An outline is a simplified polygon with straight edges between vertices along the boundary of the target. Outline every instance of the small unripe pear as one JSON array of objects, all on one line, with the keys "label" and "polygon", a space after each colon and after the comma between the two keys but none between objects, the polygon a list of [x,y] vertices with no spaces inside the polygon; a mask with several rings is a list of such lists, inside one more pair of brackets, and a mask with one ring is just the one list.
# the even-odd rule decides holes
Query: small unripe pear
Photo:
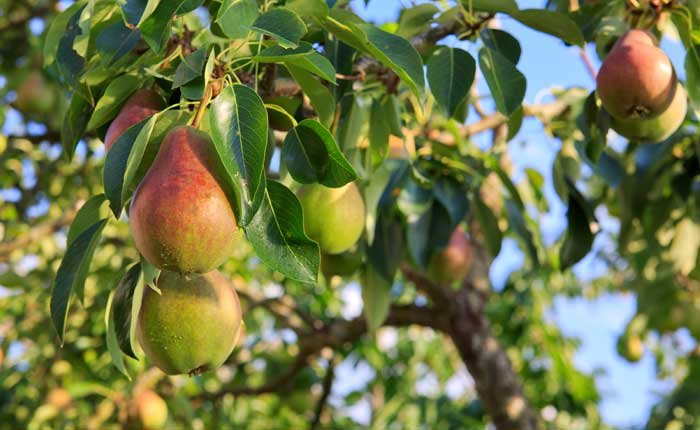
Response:
[{"label": "small unripe pear", "polygon": [[136,412],[143,430],[157,430],[163,428],[165,425],[167,420],[168,414],[167,404],[158,394],[151,390],[145,389],[140,393],[136,399]]},{"label": "small unripe pear", "polygon": [[451,284],[455,282],[461,281],[467,276],[472,264],[472,250],[468,240],[462,227],[458,226],[454,231],[447,246],[442,250],[435,253],[431,259],[428,272],[429,277],[435,282],[445,284]]},{"label": "small unripe pear", "polygon": [[164,139],[153,163],[134,194],[129,215],[131,231],[137,248],[146,259],[158,268],[185,273],[205,273],[218,267],[232,254],[235,245],[236,219],[226,195],[217,179],[218,159],[213,144],[207,135],[191,127],[181,126],[173,129]]},{"label": "small unripe pear", "polygon": [[28,74],[26,78],[22,83],[17,90],[17,95],[15,104],[20,111],[25,114],[47,114],[54,107],[55,97],[55,93],[41,72],[36,69]]},{"label": "small unripe pear", "polygon": [[148,286],[145,290],[137,324],[137,337],[148,359],[167,374],[196,374],[218,368],[232,352],[239,338],[242,321],[241,309],[238,297],[232,284],[218,270],[199,276],[187,277],[181,274],[166,271],[162,271],[157,280],[156,285],[160,294]]},{"label": "small unripe pear", "polygon": [[146,89],[142,89],[135,92],[126,102],[118,114],[111,123],[105,135],[105,150],[108,151],[121,134],[130,127],[150,116],[156,113],[163,108],[163,101],[157,93],[151,90]]},{"label": "small unripe pear", "polygon": [[656,38],[647,31],[635,29],[627,32],[620,38],[603,62],[597,77],[597,92],[605,109],[615,118],[620,119],[656,117],[667,109],[673,99],[676,88],[677,79],[673,66],[668,57],[656,44]]},{"label": "small unripe pear", "polygon": [[364,228],[365,218],[365,205],[357,186],[353,183],[349,183],[339,188],[329,188],[319,184],[302,185],[296,194],[303,208],[305,232],[310,238],[318,243],[322,252],[329,254],[338,254],[348,250],[358,242]]}]

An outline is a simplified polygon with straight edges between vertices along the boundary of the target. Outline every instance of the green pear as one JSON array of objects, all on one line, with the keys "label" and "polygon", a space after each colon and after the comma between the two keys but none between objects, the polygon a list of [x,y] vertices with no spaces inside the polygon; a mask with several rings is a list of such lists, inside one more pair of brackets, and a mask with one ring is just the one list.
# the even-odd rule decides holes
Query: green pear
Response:
[{"label": "green pear", "polygon": [[364,229],[365,217],[365,205],[357,186],[353,183],[349,183],[339,188],[329,188],[319,184],[310,184],[300,187],[296,194],[303,208],[305,232],[310,238],[318,243],[321,251],[327,254],[338,254],[348,250],[357,243]]},{"label": "green pear", "polygon": [[188,277],[182,274],[162,271],[157,279],[156,286],[160,293],[149,287],[145,289],[137,324],[137,338],[149,361],[168,374],[198,374],[204,371],[217,369],[226,360],[233,350],[239,338],[242,325],[242,316],[239,300],[232,283],[218,271],[213,271],[203,275]]}]

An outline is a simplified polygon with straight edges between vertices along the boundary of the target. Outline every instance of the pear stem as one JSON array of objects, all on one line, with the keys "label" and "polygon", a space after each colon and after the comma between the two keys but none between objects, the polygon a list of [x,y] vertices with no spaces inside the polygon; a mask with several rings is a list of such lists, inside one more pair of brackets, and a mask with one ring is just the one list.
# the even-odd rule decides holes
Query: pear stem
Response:
[{"label": "pear stem", "polygon": [[205,89],[203,98],[201,100],[194,118],[191,125],[195,128],[198,128],[200,122],[204,114],[206,107],[211,99],[212,95],[212,91],[211,82],[207,84]]}]

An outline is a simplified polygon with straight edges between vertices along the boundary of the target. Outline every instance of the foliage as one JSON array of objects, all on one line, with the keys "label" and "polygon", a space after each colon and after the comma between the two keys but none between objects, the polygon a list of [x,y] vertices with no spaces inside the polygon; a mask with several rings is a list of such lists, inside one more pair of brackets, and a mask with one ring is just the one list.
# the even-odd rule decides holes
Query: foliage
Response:
[{"label": "foliage", "polygon": [[[0,241],[0,354],[0,428],[122,428],[129,420],[129,403],[143,388],[155,388],[169,406],[168,428],[299,428],[351,428],[362,424],[351,411],[360,404],[370,407],[372,428],[535,428],[543,417],[548,428],[600,428],[595,379],[574,367],[575,340],[565,338],[546,316],[556,295],[595,295],[605,291],[631,291],[637,296],[638,312],[628,330],[653,347],[661,377],[673,376],[683,383],[655,409],[649,426],[662,429],[671,422],[690,428],[698,412],[692,407],[697,358],[653,344],[649,332],[670,339],[682,327],[699,337],[697,177],[700,173],[695,132],[700,57],[696,42],[697,6],[691,1],[546,1],[542,9],[520,9],[514,0],[435,2],[403,7],[397,21],[376,26],[361,19],[345,1],[297,0],[77,1],[33,0],[0,3],[0,64],[2,107]],[[150,366],[132,335],[142,293],[158,274],[138,253],[129,234],[128,210],[133,191],[156,154],[166,130],[188,123],[209,134],[222,165],[222,182],[241,229],[235,254],[219,269],[232,278],[243,303],[246,338],[221,369],[201,375],[168,377]],[[661,144],[608,143],[609,119],[594,96],[581,88],[551,89],[552,101],[541,105],[523,105],[528,78],[518,66],[522,51],[518,38],[492,25],[505,15],[574,47],[594,44],[601,58],[627,26],[677,31],[686,50],[685,72],[692,111],[679,131]],[[353,181],[361,190],[367,211],[364,234],[347,260],[356,260],[341,276],[318,275],[325,256],[303,231],[305,213],[294,194],[301,184],[319,183],[335,189]],[[531,169],[516,183],[506,149],[524,121],[537,120],[562,143],[552,168],[553,187],[567,207],[567,229],[553,244],[544,240],[539,223],[549,210],[542,173]],[[463,285],[437,285],[423,276],[431,257],[444,248],[457,225],[467,229],[475,263]],[[140,88],[151,88],[165,98],[168,108],[128,129],[106,156],[102,142],[108,126],[130,95]],[[506,240],[516,240],[527,261],[499,292],[489,287],[488,268]],[[608,273],[590,283],[579,281],[569,269],[588,255],[605,263]],[[496,112],[486,114],[473,90],[477,67],[487,83]],[[332,389],[338,374],[365,370],[372,376],[342,389]],[[362,296],[365,316],[348,315],[344,296]],[[620,221],[619,233],[600,229],[601,212]],[[48,393],[65,387],[72,401],[58,408]],[[475,145],[472,136],[493,130],[493,142],[486,148]],[[615,242],[615,249],[591,252],[595,240]],[[522,409],[513,416],[503,413],[524,393]],[[459,383],[467,388],[456,393],[447,386]],[[461,41],[444,46],[451,34]]]}]

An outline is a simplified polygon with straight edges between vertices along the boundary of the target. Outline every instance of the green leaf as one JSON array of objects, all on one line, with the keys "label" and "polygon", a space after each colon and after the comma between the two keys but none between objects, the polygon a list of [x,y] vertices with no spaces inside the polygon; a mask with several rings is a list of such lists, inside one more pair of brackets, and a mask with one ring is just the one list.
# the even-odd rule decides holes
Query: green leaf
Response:
[{"label": "green leaf", "polygon": [[476,62],[470,54],[461,49],[445,47],[438,50],[433,54],[427,64],[427,76],[431,91],[438,102],[446,109],[448,116],[452,117],[468,95],[474,79],[476,70]]},{"label": "green leaf", "polygon": [[137,359],[132,347],[131,340],[132,312],[135,291],[141,279],[141,266],[139,262],[130,267],[120,280],[113,292],[112,311],[111,319],[113,323],[119,349],[127,355],[135,359]]},{"label": "green leaf", "polygon": [[272,181],[267,181],[267,186],[262,204],[256,215],[245,230],[248,238],[260,259],[272,269],[280,272],[290,278],[303,282],[316,282],[319,268],[320,256],[318,245],[307,237],[304,231],[303,214],[301,205],[294,194],[282,184]]},{"label": "green leaf", "polygon": [[105,312],[106,342],[108,351],[112,360],[112,362],[117,369],[130,380],[132,380],[126,368],[124,360],[120,350],[120,346],[118,336],[115,330],[115,325],[113,319],[114,311],[113,307],[115,291],[111,291],[109,295]]},{"label": "green leaf", "polygon": [[234,85],[226,88],[214,101],[211,105],[209,113],[211,135],[217,152],[230,179],[237,192],[242,213],[240,223],[243,227],[249,223],[262,202],[265,188],[264,169],[265,155],[267,144],[268,116],[263,102],[254,90],[244,85]]},{"label": "green leaf", "polygon": [[567,178],[569,193],[567,215],[567,228],[563,244],[560,250],[560,269],[564,270],[570,267],[585,257],[591,249],[595,235],[591,231],[587,205],[584,199],[576,189],[572,182]]},{"label": "green leaf", "polygon": [[273,45],[262,50],[254,57],[256,61],[265,63],[274,62],[280,62],[280,63],[288,61],[293,58],[302,57],[309,55],[316,52],[311,44],[302,40],[296,48],[284,48],[279,45]]},{"label": "green leaf", "polygon": [[425,85],[423,65],[420,55],[410,43],[405,39],[399,36],[389,33],[369,24],[360,24],[355,26],[362,31],[366,37],[366,41],[363,45],[364,49],[374,56],[381,62],[393,70],[409,87],[416,96],[420,97]]},{"label": "green leaf", "polygon": [[692,45],[687,51],[684,65],[686,73],[687,84],[686,86],[690,100],[696,111],[700,108],[700,45]]},{"label": "green leaf", "polygon": [[423,31],[429,28],[435,15],[441,11],[433,3],[424,3],[422,4],[414,5],[413,7],[401,9],[398,22],[398,27],[396,34],[407,39],[409,39],[417,35]]},{"label": "green leaf", "polygon": [[385,321],[388,315],[391,305],[391,291],[392,283],[388,282],[376,271],[372,265],[366,265],[363,275],[362,289],[363,311],[367,324],[369,333],[373,335],[376,331]]},{"label": "green leaf", "polygon": [[329,127],[332,125],[335,115],[336,104],[332,94],[325,86],[315,79],[307,72],[293,66],[288,65],[287,67],[292,77],[299,85],[304,93],[309,99],[312,105],[318,114],[319,120],[324,126]]},{"label": "green leaf", "polygon": [[343,155],[334,139],[332,134],[321,124],[314,120],[307,119],[302,121],[295,127],[289,131],[285,140],[282,153],[289,172],[296,181],[302,183],[311,183],[318,182],[328,187],[337,188],[357,179],[357,173]]},{"label": "green leaf", "polygon": [[79,234],[68,247],[58,270],[53,286],[50,305],[51,317],[62,344],[68,313],[68,309],[73,291],[78,289],[77,294],[81,297],[84,284],[95,249],[100,239],[102,231],[107,222],[107,218],[97,222]]},{"label": "green leaf", "polygon": [[447,211],[449,215],[451,227],[452,231],[464,218],[469,209],[469,201],[462,185],[456,181],[447,176],[440,176],[434,181],[433,188],[433,193],[436,199]]},{"label": "green leaf", "polygon": [[102,96],[97,103],[85,130],[90,131],[96,129],[112,119],[117,115],[124,103],[142,84],[142,78],[134,74],[126,74],[116,78],[110,82]]},{"label": "green leaf", "polygon": [[509,228],[520,237],[524,246],[532,261],[534,266],[539,266],[539,260],[532,233],[528,228],[525,221],[525,216],[522,208],[511,200],[507,200],[506,203],[507,215],[508,213]]},{"label": "green leaf", "polygon": [[514,0],[460,0],[462,4],[468,11],[469,4],[471,4],[474,9],[477,10],[493,13],[501,12],[510,14],[518,11],[518,6]]},{"label": "green leaf", "polygon": [[371,109],[370,116],[372,119],[369,126],[369,153],[371,164],[373,169],[380,165],[386,158],[388,154],[389,144],[389,137],[391,133],[391,124],[387,117],[393,112],[387,110],[392,108],[388,101],[388,95],[384,95],[381,99],[373,99]]},{"label": "green leaf", "polygon": [[511,16],[522,23],[536,30],[553,35],[572,45],[583,46],[585,42],[583,35],[574,21],[566,15],[555,11],[543,9],[525,9],[510,13]]},{"label": "green leaf", "polygon": [[[204,0],[168,0],[159,3],[149,17],[143,20],[139,25],[143,38],[153,51],[159,53],[164,49],[170,35],[174,16],[192,11],[202,4]],[[137,15],[141,17],[138,12],[132,11],[131,16]],[[141,8],[135,7],[136,11]]]},{"label": "green leaf", "polygon": [[521,47],[519,41],[509,33],[502,30],[494,29],[486,29],[481,32],[481,38],[485,46],[491,49],[498,51],[511,61],[515,66],[518,63],[521,55]]},{"label": "green leaf", "polygon": [[202,72],[204,67],[207,55],[206,54],[206,49],[200,48],[195,51],[183,59],[176,69],[173,84],[173,89],[180,87],[192,81],[197,78],[202,76]]},{"label": "green leaf", "polygon": [[68,21],[64,33],[59,42],[56,57],[56,61],[59,71],[66,83],[72,86],[76,84],[78,75],[82,72],[85,64],[85,59],[79,55],[73,46],[75,39],[83,33],[79,24],[80,15],[85,6],[82,6]]},{"label": "green leaf", "polygon": [[45,67],[55,62],[59,44],[65,32],[68,24],[72,17],[84,7],[84,2],[78,1],[51,19],[49,27],[45,39],[43,51],[43,60]]},{"label": "green leaf", "polygon": [[324,0],[292,0],[285,3],[285,7],[295,12],[302,17],[310,17],[320,19],[327,17],[329,13],[329,8],[327,4]]},{"label": "green leaf", "polygon": [[149,18],[157,8],[160,3],[160,0],[147,0],[147,3],[136,25],[141,26],[145,20]]},{"label": "green leaf", "polygon": [[502,233],[499,227],[497,218],[490,209],[480,198],[478,191],[474,194],[473,201],[474,213],[479,226],[480,226],[485,238],[485,242],[491,256],[495,258],[500,253],[502,242]]},{"label": "green leaf", "polygon": [[[129,191],[128,185],[125,181],[133,179],[133,173],[138,164],[133,158],[144,155],[143,153],[132,156],[131,153],[133,147],[144,148],[148,140],[153,129],[154,120],[155,115],[144,119],[130,127],[118,137],[107,154],[103,174],[103,178],[105,194],[110,203],[110,207],[117,218],[119,217]],[[127,177],[127,165],[131,170],[129,179]],[[130,157],[133,161],[129,167],[129,161]]]},{"label": "green leaf", "polygon": [[254,22],[251,28],[259,32],[276,38],[279,44],[285,48],[293,48],[297,47],[302,36],[306,34],[307,28],[302,19],[294,12],[288,9],[279,7],[271,10],[258,17]]},{"label": "green leaf", "polygon": [[432,256],[437,249],[444,248],[448,243],[454,228],[450,220],[449,214],[441,204],[433,204],[428,211],[425,212],[418,217],[411,217],[406,232],[407,245],[413,259],[421,269],[427,270]]},{"label": "green leaf", "polygon": [[96,48],[102,59],[103,64],[110,66],[133,50],[141,38],[141,33],[139,29],[127,27],[121,19],[104,28],[97,36],[96,41]]},{"label": "green leaf", "polygon": [[215,21],[218,23],[225,35],[232,39],[241,39],[247,36],[251,26],[255,21],[258,16],[258,3],[254,0],[224,0],[219,10]]},{"label": "green leaf", "polygon": [[73,94],[61,128],[61,141],[64,153],[67,155],[68,159],[72,159],[76,145],[83,136],[93,108],[92,103],[84,98],[77,90]]},{"label": "green leaf", "polygon": [[375,225],[374,239],[367,251],[367,259],[377,273],[386,283],[393,284],[395,275],[403,256],[404,250],[404,233],[402,223],[398,216],[385,209],[380,209],[377,217],[377,221]]},{"label": "green leaf", "polygon": [[503,114],[508,116],[515,112],[521,105],[525,95],[526,89],[526,80],[524,75],[504,56],[497,51],[485,47],[480,49],[479,54],[479,65],[487,81],[490,90],[495,101],[497,110]]},{"label": "green leaf", "polygon": [[101,219],[101,208],[106,199],[104,194],[100,194],[93,196],[83,204],[73,220],[67,232],[67,247],[69,247],[81,233]]}]

